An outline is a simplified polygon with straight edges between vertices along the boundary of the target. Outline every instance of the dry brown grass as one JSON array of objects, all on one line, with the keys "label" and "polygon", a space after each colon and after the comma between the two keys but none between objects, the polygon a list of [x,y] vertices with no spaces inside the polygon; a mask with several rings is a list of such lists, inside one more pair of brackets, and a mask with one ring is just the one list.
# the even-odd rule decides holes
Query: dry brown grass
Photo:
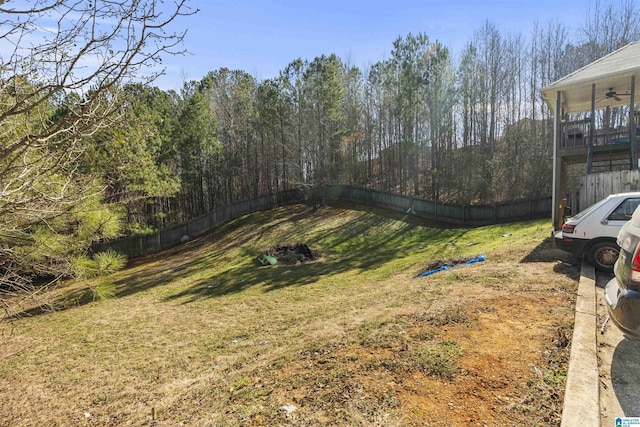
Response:
[{"label": "dry brown grass", "polygon": [[[0,354],[0,420],[11,426],[54,425],[183,425],[188,426],[239,425],[519,425],[558,424],[568,349],[556,340],[559,331],[570,329],[578,268],[548,241],[549,225],[542,221],[466,230],[430,229],[402,218],[395,219],[360,210],[325,208],[313,212],[301,206],[248,216],[189,244],[130,264],[127,270],[103,279],[114,285],[114,299],[85,303],[86,283],[68,283],[50,298],[66,298],[61,311],[26,317],[2,325],[4,341]],[[252,261],[263,247],[297,240],[323,252],[324,259],[307,264],[258,268]],[[412,276],[431,259],[466,256],[483,252],[488,261],[413,280]]]}]

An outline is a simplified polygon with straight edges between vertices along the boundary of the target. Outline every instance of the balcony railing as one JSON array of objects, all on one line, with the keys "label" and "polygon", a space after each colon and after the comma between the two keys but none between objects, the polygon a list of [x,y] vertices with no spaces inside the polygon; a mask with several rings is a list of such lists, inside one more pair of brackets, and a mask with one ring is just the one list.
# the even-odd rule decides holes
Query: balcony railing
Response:
[{"label": "balcony railing", "polygon": [[[559,142],[559,149],[585,148],[588,146],[590,137],[590,119],[583,119],[563,123],[561,130],[561,136]],[[593,144],[596,146],[620,144],[629,143],[630,134],[628,125],[614,128],[595,129],[594,133]],[[638,126],[636,133],[636,140],[640,142],[640,126]],[[640,112],[635,112],[637,126],[640,122]]]}]

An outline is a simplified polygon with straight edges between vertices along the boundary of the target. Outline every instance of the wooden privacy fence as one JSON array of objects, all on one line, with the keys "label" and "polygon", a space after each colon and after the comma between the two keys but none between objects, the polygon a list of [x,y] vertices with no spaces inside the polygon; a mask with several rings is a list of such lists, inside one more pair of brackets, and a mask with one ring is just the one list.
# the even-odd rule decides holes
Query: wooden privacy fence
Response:
[{"label": "wooden privacy fence", "polygon": [[296,190],[289,190],[275,195],[256,198],[218,207],[211,212],[184,223],[162,230],[157,233],[149,235],[127,237],[107,242],[101,242],[91,246],[94,253],[101,252],[111,249],[133,258],[153,253],[176,245],[192,238],[202,235],[223,224],[247,214],[263,210],[268,210],[280,206],[305,202],[305,197],[302,191]]},{"label": "wooden privacy fence", "polygon": [[536,199],[529,199],[499,203],[490,205],[463,205],[441,204],[430,200],[367,189],[345,186],[334,185],[327,188],[327,200],[349,201],[411,214],[443,224],[463,226],[478,226],[517,221],[549,217],[550,219],[552,203],[551,197]]},{"label": "wooden privacy fence", "polygon": [[632,170],[624,170],[583,175],[580,180],[580,185],[577,193],[571,193],[572,201],[571,205],[573,215],[612,194],[627,192],[640,191],[640,170],[636,169]]},{"label": "wooden privacy fence", "polygon": [[[439,223],[460,226],[477,226],[541,218],[550,217],[552,201],[550,197],[546,198],[514,201],[490,205],[455,205],[441,204],[425,199],[342,185],[332,185],[324,188],[324,197],[329,205],[334,201],[355,203],[407,213]],[[275,195],[257,198],[219,207],[207,214],[151,235],[127,237],[109,242],[102,242],[92,246],[93,252],[102,252],[111,249],[133,258],[157,252],[208,232],[216,227],[247,214],[280,206],[308,202],[311,197],[313,203],[319,202],[323,195],[316,189],[311,195],[300,190],[291,190]]]}]

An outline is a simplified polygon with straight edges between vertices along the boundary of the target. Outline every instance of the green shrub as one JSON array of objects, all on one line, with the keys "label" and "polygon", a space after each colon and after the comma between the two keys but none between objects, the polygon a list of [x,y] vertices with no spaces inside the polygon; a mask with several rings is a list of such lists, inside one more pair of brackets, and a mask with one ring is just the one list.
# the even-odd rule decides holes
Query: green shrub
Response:
[{"label": "green shrub", "polygon": [[106,251],[96,254],[93,259],[96,264],[99,277],[100,276],[110,274],[118,271],[123,269],[126,264],[127,259],[126,256],[113,250],[110,249]]},{"label": "green shrub", "polygon": [[115,294],[116,290],[116,286],[112,283],[102,281],[92,280],[118,271],[124,268],[127,260],[126,256],[115,251],[111,250],[95,254],[92,260],[83,256],[74,259],[72,266],[75,276],[81,279],[93,281],[87,284],[88,289],[85,296],[81,300],[89,301],[104,300],[112,298]]},{"label": "green shrub", "polygon": [[93,260],[83,256],[74,259],[72,265],[73,270],[76,277],[82,279],[89,279],[110,274],[118,271],[124,268],[127,260],[126,256],[110,249],[108,250],[94,255]]}]

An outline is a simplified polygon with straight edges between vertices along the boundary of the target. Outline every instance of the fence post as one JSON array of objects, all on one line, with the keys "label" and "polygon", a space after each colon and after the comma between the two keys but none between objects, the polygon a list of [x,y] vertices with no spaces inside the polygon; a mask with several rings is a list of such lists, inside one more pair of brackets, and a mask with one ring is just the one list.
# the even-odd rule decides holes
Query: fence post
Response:
[{"label": "fence post", "polygon": [[462,225],[465,226],[466,226],[466,205],[463,205],[463,210]]},{"label": "fence post", "polygon": [[435,201],[434,199],[434,210],[435,222],[438,222],[438,204],[437,197]]}]

